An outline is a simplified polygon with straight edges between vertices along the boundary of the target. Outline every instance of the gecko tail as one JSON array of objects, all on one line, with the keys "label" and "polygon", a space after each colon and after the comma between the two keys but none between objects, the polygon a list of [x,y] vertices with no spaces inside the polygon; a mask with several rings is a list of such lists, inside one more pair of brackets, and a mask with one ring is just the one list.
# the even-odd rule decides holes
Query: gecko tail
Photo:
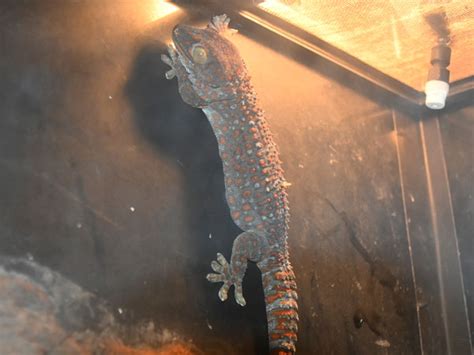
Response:
[{"label": "gecko tail", "polygon": [[289,259],[288,253],[281,254],[276,252],[269,257],[258,264],[261,271],[265,298],[268,328],[269,343],[271,352],[281,351],[279,353],[285,352],[292,355],[296,351],[295,344],[297,340],[298,320],[297,290],[295,276],[291,265]]}]

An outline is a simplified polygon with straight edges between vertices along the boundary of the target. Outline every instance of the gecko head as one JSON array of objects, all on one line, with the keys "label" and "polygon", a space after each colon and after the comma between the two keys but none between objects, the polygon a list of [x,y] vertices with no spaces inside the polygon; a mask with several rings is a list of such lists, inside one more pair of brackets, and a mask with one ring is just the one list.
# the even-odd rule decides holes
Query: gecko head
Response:
[{"label": "gecko head", "polygon": [[225,15],[215,17],[206,28],[197,28],[185,25],[178,25],[173,29],[172,38],[180,61],[186,70],[188,78],[191,83],[196,94],[203,100],[208,103],[220,100],[231,99],[235,96],[238,79],[245,73],[245,66],[236,47],[224,36],[231,31],[227,27],[229,20]]}]

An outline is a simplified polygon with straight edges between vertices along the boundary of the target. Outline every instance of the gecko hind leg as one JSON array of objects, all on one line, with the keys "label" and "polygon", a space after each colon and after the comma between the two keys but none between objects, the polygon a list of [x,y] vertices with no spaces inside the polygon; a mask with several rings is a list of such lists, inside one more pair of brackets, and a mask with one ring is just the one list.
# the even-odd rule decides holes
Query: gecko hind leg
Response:
[{"label": "gecko hind leg", "polygon": [[266,238],[253,232],[243,232],[234,240],[230,264],[221,253],[217,253],[217,261],[212,261],[211,267],[215,273],[211,273],[207,275],[207,280],[214,283],[219,282],[223,282],[218,294],[219,298],[223,301],[227,300],[229,288],[234,285],[234,294],[236,302],[241,306],[245,306],[246,302],[243,296],[242,285],[242,281],[247,268],[248,260],[255,262],[261,261],[268,251],[268,244]]}]

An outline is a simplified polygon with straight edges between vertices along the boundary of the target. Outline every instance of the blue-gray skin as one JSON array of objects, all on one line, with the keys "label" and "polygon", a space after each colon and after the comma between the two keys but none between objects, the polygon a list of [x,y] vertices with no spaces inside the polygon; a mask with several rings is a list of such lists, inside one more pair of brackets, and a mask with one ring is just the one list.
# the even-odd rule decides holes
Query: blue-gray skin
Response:
[{"label": "blue-gray skin", "polygon": [[172,35],[175,48],[169,46],[169,56],[163,55],[162,60],[173,68],[165,74],[168,79],[177,76],[180,94],[185,102],[204,111],[217,138],[225,176],[225,193],[233,221],[244,231],[235,239],[230,263],[219,253],[211,265],[215,273],[208,274],[207,279],[212,282],[224,282],[218,294],[222,301],[227,299],[229,289],[233,284],[236,302],[242,306],[246,304],[242,291],[242,280],[245,274],[248,260],[255,262],[261,271],[266,304],[269,340],[272,353],[294,353],[298,321],[296,285],[295,278],[289,259],[287,240],[289,213],[286,189],[289,185],[284,179],[278,152],[261,109],[257,106],[257,100],[246,67],[236,48],[225,36],[230,31],[226,15],[214,17],[209,25],[203,29],[180,25],[174,28]]}]

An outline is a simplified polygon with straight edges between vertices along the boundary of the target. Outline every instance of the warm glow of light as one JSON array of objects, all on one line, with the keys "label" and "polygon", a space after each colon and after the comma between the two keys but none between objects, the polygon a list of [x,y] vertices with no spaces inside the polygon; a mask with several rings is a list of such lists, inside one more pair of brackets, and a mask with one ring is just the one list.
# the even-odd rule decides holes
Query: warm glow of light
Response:
[{"label": "warm glow of light", "polygon": [[155,0],[154,9],[153,7],[152,21],[155,21],[165,17],[179,10],[179,8],[175,5],[168,1],[164,0]]},{"label": "warm glow of light", "polygon": [[[411,0],[379,0],[375,1],[357,0],[346,1],[342,0],[267,0],[257,4],[262,10],[306,31],[364,62],[374,68],[418,90],[423,92],[430,61],[431,49],[438,41],[438,33],[449,31],[453,40],[451,44],[452,54],[450,68],[452,82],[473,75],[474,49],[474,15],[474,2],[466,0],[447,1]],[[427,19],[432,14],[445,14],[446,24],[440,23],[433,27]]]}]

